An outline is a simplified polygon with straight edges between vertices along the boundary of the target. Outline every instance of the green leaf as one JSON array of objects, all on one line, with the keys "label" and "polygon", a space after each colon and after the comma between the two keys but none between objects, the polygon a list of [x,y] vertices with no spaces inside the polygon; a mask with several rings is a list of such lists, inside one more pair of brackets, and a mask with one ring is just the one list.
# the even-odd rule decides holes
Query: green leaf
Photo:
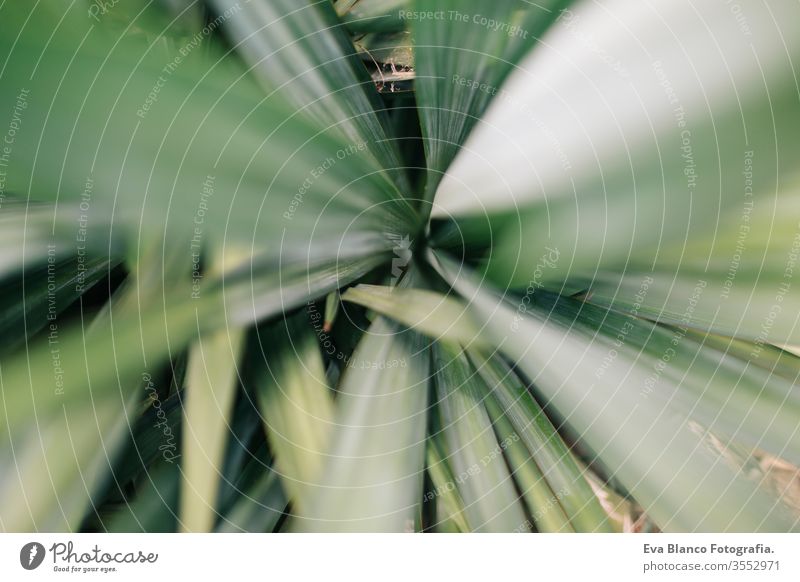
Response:
[{"label": "green leaf", "polygon": [[[722,335],[735,336],[762,346],[755,351],[757,357],[766,344],[795,344],[800,342],[800,300],[797,293],[792,291],[794,259],[788,258],[791,252],[800,258],[800,231],[798,229],[797,252],[788,251],[786,260],[769,263],[773,271],[781,269],[779,278],[772,278],[766,267],[759,281],[736,280],[738,276],[731,277],[731,271],[700,272],[679,267],[671,272],[631,271],[621,273],[602,272],[592,281],[589,296],[592,303],[608,306],[617,311],[629,311],[635,307],[640,316],[657,321]],[[776,232],[776,238],[784,242],[787,248],[792,248],[788,238],[783,238]],[[639,291],[644,280],[649,282],[644,295]],[[784,279],[784,271],[789,275]]]},{"label": "green leaf", "polygon": [[259,328],[256,338],[258,347],[250,358],[251,366],[249,373],[252,377],[262,418],[275,459],[276,469],[295,511],[302,513],[308,508],[314,485],[320,481],[326,460],[326,454],[335,428],[333,395],[327,384],[323,362],[316,338],[308,324],[306,312],[300,313]]},{"label": "green leaf", "polygon": [[511,474],[521,491],[522,497],[526,502],[530,514],[533,514],[533,522],[529,522],[525,525],[531,528],[534,523],[538,532],[556,533],[575,532],[569,518],[559,503],[559,498],[565,492],[553,490],[531,457],[530,452],[525,445],[520,442],[520,437],[499,406],[491,398],[487,398],[484,402],[493,424],[499,442],[504,444],[504,452]]},{"label": "green leaf", "polygon": [[527,531],[527,520],[504,459],[504,453],[509,443],[504,440],[498,442],[493,429],[491,420],[483,403],[489,391],[469,363],[464,353],[453,345],[439,342],[433,346],[433,362],[441,430],[446,448],[445,458],[456,476],[456,484],[464,503],[464,511],[473,532],[502,532]]},{"label": "green leaf", "polygon": [[273,471],[268,471],[263,473],[262,477],[238,498],[233,507],[222,517],[221,522],[216,531],[225,533],[236,532],[270,532],[274,529],[282,515],[287,503],[278,475]]},{"label": "green leaf", "polygon": [[262,320],[281,311],[288,311],[306,303],[310,299],[321,297],[361,277],[382,264],[386,257],[379,254],[363,258],[351,259],[344,257],[336,261],[326,261],[284,264],[270,257],[253,257],[247,264],[232,268],[225,272],[222,277],[205,281],[196,296],[224,294],[226,313],[231,320],[242,325]]},{"label": "green leaf", "polygon": [[[14,476],[0,485],[0,519],[7,531],[72,531],[78,528],[87,508],[112,469],[112,462],[124,441],[131,418],[152,370],[167,359],[170,349],[181,349],[195,333],[197,322],[211,305],[207,302],[190,303],[177,301],[160,287],[139,288],[135,278],[121,288],[114,300],[87,326],[81,320],[67,325],[54,321],[46,333],[28,343],[27,350],[0,361],[0,388],[2,392],[0,465],[6,473]],[[162,309],[140,310],[140,304],[158,305],[160,299]]]},{"label": "green leaf", "polygon": [[244,331],[239,329],[228,329],[201,336],[190,349],[186,381],[186,399],[182,437],[182,480],[180,504],[180,523],[182,531],[195,532],[211,532],[216,519],[216,505],[223,458],[233,403],[239,381],[239,371],[237,366],[244,338]]},{"label": "green leaf", "polygon": [[403,331],[379,317],[365,334],[349,362],[337,391],[335,424],[337,428],[331,435],[325,468],[314,484],[307,509],[294,518],[294,528],[303,531],[373,531],[394,532],[413,531],[418,527],[425,459],[428,353],[425,340],[413,332]]},{"label": "green leaf", "polygon": [[408,182],[401,166],[395,143],[386,134],[388,119],[372,82],[343,26],[339,22],[330,2],[286,0],[257,0],[243,4],[233,0],[212,0],[222,15],[229,15],[222,27],[232,36],[235,46],[269,94],[276,91],[295,104],[296,109],[311,117],[320,129],[341,137],[342,141],[367,150],[369,155],[374,157],[376,167],[386,168],[402,191],[408,189]]},{"label": "green leaf", "polygon": [[59,314],[72,305],[83,293],[109,274],[113,266],[113,262],[103,258],[72,257],[56,262],[57,256],[54,246],[50,261],[45,265],[27,269],[22,277],[6,285],[3,294],[3,306],[0,310],[0,334],[9,339],[0,349],[9,352],[17,348],[56,320]]},{"label": "green leaf", "polygon": [[[800,110],[792,62],[800,53],[800,43],[782,39],[798,37],[798,8],[788,4],[771,14],[755,14],[749,22],[753,42],[743,42],[737,19],[720,18],[708,5],[691,14],[674,3],[662,2],[656,12],[646,7],[578,5],[563,15],[553,27],[546,43],[524,59],[505,84],[506,95],[496,99],[441,183],[435,199],[434,217],[478,220],[485,237],[491,232],[494,243],[485,267],[497,287],[522,288],[532,279],[537,259],[550,247],[559,250],[562,259],[537,281],[556,290],[566,281],[569,288],[588,286],[599,272],[606,284],[615,285],[614,273],[649,270],[655,263],[667,278],[699,266],[710,278],[723,282],[736,255],[735,249],[750,203],[760,210],[760,224],[768,224],[776,209],[797,206],[785,200],[796,193]],[[756,265],[765,253],[790,247],[798,226],[778,217],[775,231],[763,230],[746,241],[748,265]],[[782,259],[765,268],[771,270],[786,262]],[[775,242],[766,247],[764,239],[775,235]],[[681,29],[680,40],[672,32]]]},{"label": "green leaf", "polygon": [[[566,298],[560,298],[542,293],[533,302],[554,319],[572,327],[580,327],[608,350],[602,366],[595,373],[599,379],[620,360],[646,371],[649,375],[639,389],[640,398],[651,399],[670,409],[681,412],[710,431],[751,447],[761,448],[795,463],[800,462],[800,437],[797,433],[797,418],[800,413],[800,398],[795,389],[797,379],[800,375],[800,358],[784,353],[779,360],[778,355],[753,344],[748,349],[729,349],[718,341],[706,343],[704,335],[690,334],[683,327],[665,327]],[[757,364],[758,355],[763,352],[765,361]]]},{"label": "green leaf", "polygon": [[[169,281],[168,290],[154,273],[170,272],[173,277],[189,265],[154,262],[147,256],[121,294],[86,330],[79,325],[61,326],[29,344],[28,351],[5,358],[0,364],[0,386],[3,396],[2,434],[6,435],[0,465],[18,474],[0,489],[0,518],[10,531],[26,531],[40,527],[55,531],[77,529],[89,500],[111,469],[109,458],[122,441],[141,376],[165,362],[171,353],[179,352],[198,334],[214,334],[218,328],[224,336],[226,314],[241,318],[242,325],[280,311],[283,305],[304,301],[310,296],[336,287],[339,273],[355,274],[347,264],[317,272],[296,272],[282,281],[280,270],[254,287],[251,281],[230,275],[231,285],[224,286],[215,278],[221,275],[211,272],[193,299],[192,280]],[[62,453],[63,435],[71,433],[76,443],[75,459]],[[29,424],[32,417],[41,425],[54,427],[39,439]],[[199,468],[191,479],[214,482],[215,474],[205,476]],[[85,423],[86,408],[95,410],[96,422]],[[31,459],[24,464],[15,464],[14,457]],[[195,363],[202,384],[202,361]],[[225,358],[214,348],[208,357]],[[199,434],[209,436],[211,428],[204,428]],[[54,513],[54,504],[60,501],[63,507]],[[28,506],[17,503],[26,495]],[[212,496],[210,484],[204,493]],[[205,410],[214,413],[213,403]]]},{"label": "green leaf", "polygon": [[182,395],[176,388],[182,386],[185,373],[185,357],[181,357],[177,362],[169,364],[173,371],[173,375],[169,382],[170,393],[164,390],[157,375],[146,377],[144,385],[144,400],[140,405],[137,419],[130,429],[131,439],[117,461],[110,477],[113,482],[111,489],[123,490],[126,484],[147,474],[151,467],[158,464],[160,458],[170,464],[178,466],[181,424],[183,412]]},{"label": "green leaf", "polygon": [[512,465],[518,469],[514,474],[529,502],[529,508],[539,531],[562,531],[605,532],[610,531],[607,514],[600,505],[582,470],[545,413],[517,377],[499,357],[488,358],[472,349],[469,354],[477,369],[491,391],[491,396],[484,401],[496,427],[503,426],[502,432],[498,429],[498,438],[508,439],[510,444],[507,449]]},{"label": "green leaf", "polygon": [[[419,219],[382,167],[369,143],[365,145],[327,130],[331,122],[316,122],[299,113],[291,95],[282,90],[266,96],[232,54],[225,54],[212,35],[199,33],[187,41],[159,42],[161,29],[145,18],[117,34],[93,24],[79,4],[63,10],[59,18],[43,9],[14,3],[0,8],[0,51],[9,56],[3,70],[3,85],[14,89],[0,93],[0,110],[18,111],[22,120],[13,151],[13,166],[8,173],[6,188],[41,200],[78,201],[88,179],[95,185],[88,237],[100,239],[113,219],[114,230],[130,241],[137,237],[182,251],[187,265],[198,255],[224,248],[247,254],[269,253],[291,263],[309,256],[322,260],[392,252],[392,235],[405,236],[418,230]],[[228,22],[223,18],[207,29],[213,31]],[[336,103],[356,99],[336,94]]]},{"label": "green leaf", "polygon": [[[547,404],[553,407],[593,453],[595,459],[619,480],[664,531],[788,531],[797,527],[796,517],[779,496],[765,490],[761,480],[750,481],[744,473],[728,466],[716,450],[709,447],[691,417],[641,393],[652,370],[636,364],[636,357],[619,357],[597,377],[609,355],[609,343],[595,340],[597,333],[569,325],[538,307],[521,314],[490,291],[478,285],[473,277],[463,272],[458,277],[452,265],[442,264],[442,273],[469,302],[474,312],[485,324],[485,330],[531,379]],[[731,514],[731,506],[743,509]]]},{"label": "green leaf", "polygon": [[[567,528],[571,519],[578,531],[603,531],[608,529],[607,517],[567,449],[541,409],[515,377],[499,360],[488,359],[477,350],[477,346],[486,345],[466,306],[458,299],[419,289],[399,289],[360,285],[347,291],[343,298],[369,307],[434,338],[460,342],[473,346],[470,352],[477,361],[477,371],[486,383],[486,392],[493,394],[484,401],[496,427],[502,423],[504,431],[501,441],[508,441],[506,452],[515,454],[515,478],[527,477],[528,489],[522,490],[530,497],[531,513],[539,516],[543,526],[561,530],[563,524],[557,525],[552,521],[561,509],[553,507],[563,504],[568,512]],[[446,304],[450,307],[444,317],[435,316],[435,305]],[[531,454],[538,467],[528,461]],[[518,445],[520,438],[525,445]]]},{"label": "green leaf", "polygon": [[[470,352],[477,360],[476,367],[497,402],[488,397],[485,403],[495,424],[503,423],[506,428],[501,441],[509,437],[507,452],[513,451],[517,460],[515,468],[529,478],[532,513],[536,514],[542,506],[565,505],[569,516],[579,531],[607,531],[607,517],[565,446],[543,412],[511,372],[499,360],[488,359],[473,348]],[[474,345],[480,336],[468,310],[459,300],[428,291],[413,289],[395,289],[361,285],[346,292],[344,298],[351,301],[359,297],[359,302],[434,338],[442,338]],[[452,307],[446,317],[432,317],[429,322],[425,317],[435,312],[430,306],[446,302]],[[469,322],[471,329],[459,334],[453,330],[457,321]],[[552,512],[543,511],[539,514],[543,520],[552,520],[560,508]],[[528,465],[528,457],[532,454],[538,467]],[[517,443],[521,436],[527,451],[523,452]]]},{"label": "green leaf", "polygon": [[459,494],[455,479],[448,464],[443,459],[443,437],[440,431],[439,433],[428,437],[426,470],[430,476],[432,489],[425,492],[423,503],[434,502],[436,505],[436,521],[433,525],[436,532],[447,531],[466,533],[472,531],[466,519],[463,500]]},{"label": "green leaf", "polygon": [[119,508],[112,514],[103,517],[103,523],[107,531],[111,533],[145,533],[149,532],[170,533],[175,531],[180,477],[178,466],[173,464],[161,463],[151,469],[146,476],[144,481],[137,490],[132,501]]},{"label": "green leaf", "polygon": [[562,0],[549,0],[535,4],[521,0],[497,0],[488,3],[477,0],[417,0],[405,18],[411,19],[415,47],[416,77],[415,84],[429,171],[426,196],[430,202],[443,175],[493,98],[498,92],[505,78],[516,65],[517,61],[538,39],[539,34],[557,17],[559,7],[567,3]]},{"label": "green leaf", "polygon": [[478,333],[479,329],[466,311],[464,303],[457,298],[422,289],[386,287],[362,284],[347,290],[342,296],[342,299],[377,311],[405,325],[413,328],[435,339],[445,338],[465,344],[486,345]]},{"label": "green leaf", "polygon": [[[55,205],[24,202],[14,197],[0,199],[0,277],[3,285],[3,305],[0,309],[0,334],[8,338],[0,350],[9,353],[51,324],[84,293],[90,289],[120,263],[122,255],[121,242],[110,230],[98,236],[87,237],[87,225],[91,217],[89,203]],[[92,185],[88,183],[82,197],[90,201]],[[0,186],[0,197],[4,192]]]},{"label": "green leaf", "polygon": [[286,511],[288,499],[269,453],[259,413],[252,395],[247,385],[237,403],[237,410],[233,416],[232,436],[229,443],[219,497],[219,521],[214,529],[219,532],[273,532]]}]

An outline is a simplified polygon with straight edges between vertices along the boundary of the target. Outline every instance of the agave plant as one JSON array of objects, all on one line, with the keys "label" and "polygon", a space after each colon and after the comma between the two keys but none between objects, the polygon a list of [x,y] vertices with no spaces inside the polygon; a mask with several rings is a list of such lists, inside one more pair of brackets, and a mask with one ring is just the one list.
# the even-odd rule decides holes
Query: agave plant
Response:
[{"label": "agave plant", "polygon": [[0,3],[0,194],[2,307],[0,361],[0,527],[6,531],[788,531],[800,528],[800,295],[795,278],[800,271],[800,98],[795,63],[800,54],[800,5],[790,1],[746,7],[668,0],[636,3],[552,0],[240,0],[100,1]]}]

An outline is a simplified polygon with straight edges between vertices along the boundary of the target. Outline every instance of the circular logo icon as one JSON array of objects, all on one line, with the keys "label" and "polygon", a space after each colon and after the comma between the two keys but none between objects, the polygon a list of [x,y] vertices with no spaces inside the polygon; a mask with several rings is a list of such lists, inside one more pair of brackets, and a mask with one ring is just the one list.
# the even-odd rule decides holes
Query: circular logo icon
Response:
[{"label": "circular logo icon", "polygon": [[33,570],[40,566],[45,557],[45,549],[43,545],[37,542],[30,542],[23,546],[20,552],[20,562],[23,568],[27,570]]}]

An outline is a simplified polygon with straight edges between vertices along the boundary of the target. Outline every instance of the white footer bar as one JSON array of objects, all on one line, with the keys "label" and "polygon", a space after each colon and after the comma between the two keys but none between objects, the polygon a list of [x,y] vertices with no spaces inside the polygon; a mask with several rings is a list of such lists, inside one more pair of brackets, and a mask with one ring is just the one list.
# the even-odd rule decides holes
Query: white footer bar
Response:
[{"label": "white footer bar", "polygon": [[0,580],[99,580],[120,581],[163,580],[192,574],[209,580],[218,577],[267,580],[324,580],[328,582],[392,581],[419,582],[433,579],[498,580],[502,577],[543,580],[558,577],[569,580],[743,580],[800,581],[800,534],[649,534],[603,534],[549,535],[540,534],[456,535],[399,535],[171,534],[1,534],[0,539]]}]

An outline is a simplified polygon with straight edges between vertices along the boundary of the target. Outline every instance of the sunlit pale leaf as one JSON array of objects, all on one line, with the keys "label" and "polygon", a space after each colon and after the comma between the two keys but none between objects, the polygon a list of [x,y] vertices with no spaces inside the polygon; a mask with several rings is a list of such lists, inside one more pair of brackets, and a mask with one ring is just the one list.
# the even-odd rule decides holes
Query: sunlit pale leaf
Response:
[{"label": "sunlit pale leaf", "polygon": [[[688,415],[642,392],[653,372],[649,367],[636,365],[636,357],[621,349],[612,364],[605,364],[614,345],[596,340],[596,332],[568,325],[541,309],[531,309],[522,314],[488,290],[477,285],[471,276],[451,277],[456,272],[446,265],[442,271],[485,323],[485,330],[532,380],[547,403],[555,408],[581,440],[591,447],[596,459],[637,499],[662,529],[670,531],[784,531],[797,527],[797,518],[773,495],[762,489],[763,482],[753,481],[721,460],[719,454],[707,446]],[[732,513],[729,507],[741,507],[741,511]]]},{"label": "sunlit pale leaf", "polygon": [[464,513],[473,532],[512,532],[528,531],[527,519],[504,459],[504,451],[510,445],[504,438],[499,441],[493,429],[491,419],[482,402],[487,394],[487,389],[461,350],[451,344],[436,343],[434,347],[433,363],[440,421],[439,429],[442,433],[445,447],[444,457],[456,478],[456,486],[464,503]]},{"label": "sunlit pale leaf", "polygon": [[253,368],[250,373],[256,386],[259,407],[273,452],[278,473],[293,503],[294,510],[302,513],[307,508],[310,496],[307,488],[321,480],[331,436],[335,428],[333,394],[327,384],[324,366],[316,337],[309,326],[306,314],[301,312],[293,317],[279,320],[270,325],[258,329],[257,348],[251,358]]},{"label": "sunlit pale leaf", "polygon": [[[699,265],[723,281],[735,257],[737,238],[748,224],[743,215],[754,205],[765,225],[796,191],[800,106],[792,63],[800,54],[800,8],[791,2],[748,14],[745,32],[741,20],[713,7],[667,0],[633,6],[626,2],[578,3],[563,14],[508,80],[503,97],[494,97],[490,110],[454,162],[436,194],[435,217],[472,217],[494,242],[487,272],[499,287],[523,287],[533,278],[536,262],[548,247],[558,249],[562,258],[538,280],[558,288],[562,282],[585,284],[597,273],[658,264],[667,276]],[[778,218],[775,231],[762,229],[745,242],[749,265],[756,264],[766,250],[763,237],[774,236],[770,251],[789,247],[798,227]],[[779,268],[782,259],[765,268]]]},{"label": "sunlit pale leaf", "polygon": [[237,502],[226,515],[222,516],[221,522],[216,531],[223,532],[270,532],[277,524],[286,506],[287,501],[284,493],[280,485],[280,480],[276,472],[266,472],[252,487],[242,493]]},{"label": "sunlit pale leaf", "polygon": [[[517,458],[516,468],[529,479],[532,510],[534,514],[542,508],[549,506],[552,512],[543,511],[538,515],[548,528],[561,529],[564,524],[554,526],[553,520],[563,504],[570,517],[565,517],[568,528],[570,519],[580,531],[604,530],[606,517],[567,449],[542,411],[509,369],[500,362],[488,359],[474,348],[481,345],[480,335],[466,306],[458,300],[427,291],[360,286],[347,292],[344,299],[364,298],[363,304],[435,338],[446,338],[472,345],[478,372],[486,383],[486,406],[496,424],[502,423],[508,427],[506,436],[517,438],[509,440],[508,449]],[[425,316],[435,313],[430,305],[447,302],[450,306],[448,317],[438,318],[428,321]],[[459,334],[453,330],[459,320],[464,324],[460,326],[470,328]],[[383,295],[384,301],[374,300],[375,295]],[[516,445],[520,438],[524,445]],[[512,422],[517,432],[510,428]]]},{"label": "sunlit pale leaf", "polygon": [[210,532],[216,519],[216,504],[224,447],[229,431],[230,414],[239,379],[238,361],[241,354],[244,331],[239,329],[224,329],[209,335],[201,336],[190,349],[186,381],[186,398],[182,448],[182,480],[180,514],[181,527],[185,532]]},{"label": "sunlit pale leaf", "polygon": [[425,492],[423,503],[435,503],[436,509],[434,527],[437,532],[445,531],[466,533],[472,530],[466,520],[463,501],[458,491],[455,478],[452,473],[448,464],[443,459],[440,449],[444,449],[443,440],[443,435],[439,433],[428,437],[427,461],[426,468],[431,480],[432,488]]},{"label": "sunlit pale leaf", "polygon": [[434,338],[446,338],[466,344],[482,345],[482,340],[478,333],[478,328],[471,319],[460,299],[421,289],[396,288],[367,285],[360,285],[346,291],[342,296],[343,300],[359,304],[373,309]]},{"label": "sunlit pale leaf", "polygon": [[[415,47],[416,77],[415,83],[429,172],[426,197],[430,200],[442,176],[491,101],[498,93],[505,78],[514,67],[518,58],[534,45],[540,34],[558,15],[559,8],[568,3],[562,0],[549,0],[535,3],[524,0],[497,0],[490,2],[475,0],[416,0],[404,17],[411,21]],[[435,209],[437,215],[447,214],[446,207]]]},{"label": "sunlit pale leaf", "polygon": [[509,368],[497,357],[490,359],[472,350],[478,371],[491,391],[491,397],[486,399],[486,405],[496,425],[506,425],[505,433],[511,437],[510,449],[518,458],[515,464],[528,479],[524,482],[521,475],[513,474],[529,500],[529,508],[538,530],[598,532],[609,531],[608,517],[600,505],[582,470],[542,409]]},{"label": "sunlit pale leaf", "polygon": [[[131,307],[136,301],[136,287],[130,284],[121,298],[84,329],[81,324],[63,325],[57,321],[48,324],[47,334],[30,343],[22,356],[8,357],[0,365],[0,387],[3,392],[1,465],[8,476],[0,485],[0,520],[8,531],[68,531],[77,529],[92,497],[96,494],[127,431],[129,420],[149,375],[168,357],[170,346],[180,348],[195,333],[197,317],[204,305],[170,303],[164,312],[141,313]],[[154,297],[145,291],[142,296],[152,301]]]},{"label": "sunlit pale leaf", "polygon": [[426,421],[429,352],[422,337],[411,332],[400,332],[395,325],[379,317],[370,327],[350,360],[337,389],[335,429],[331,435],[327,464],[311,491],[311,496],[306,510],[295,518],[295,529],[306,531],[413,531],[418,527],[425,459]]}]

